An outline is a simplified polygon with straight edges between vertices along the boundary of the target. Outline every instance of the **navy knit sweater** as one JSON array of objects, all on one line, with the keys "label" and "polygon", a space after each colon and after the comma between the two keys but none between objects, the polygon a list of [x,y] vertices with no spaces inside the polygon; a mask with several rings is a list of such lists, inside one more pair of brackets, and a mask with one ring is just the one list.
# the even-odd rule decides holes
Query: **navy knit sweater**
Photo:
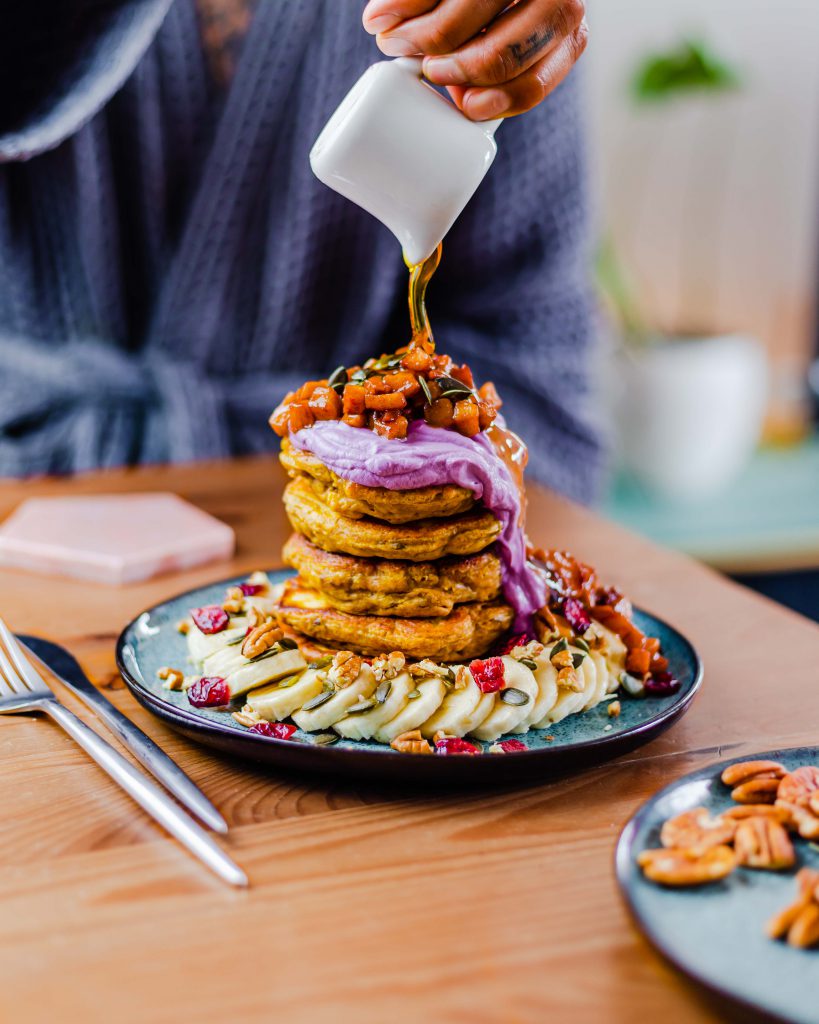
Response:
[{"label": "navy knit sweater", "polygon": [[[379,53],[360,25],[362,0],[260,0],[228,90],[215,89],[205,62],[193,0],[75,0],[49,6],[14,4],[0,35],[0,476],[70,471],[127,463],[189,460],[276,449],[266,418],[285,391],[305,380],[407,342],[406,271],[395,238],[376,220],[319,183],[309,171],[308,149],[342,96]],[[505,401],[506,420],[530,442],[532,475],[577,498],[591,499],[599,473],[600,453],[590,383],[592,319],[586,272],[586,210],[577,81],[574,74],[547,102],[501,129],[497,162],[444,243],[443,263],[430,288],[428,303],[439,348],[471,364],[478,379],[493,379]]]}]

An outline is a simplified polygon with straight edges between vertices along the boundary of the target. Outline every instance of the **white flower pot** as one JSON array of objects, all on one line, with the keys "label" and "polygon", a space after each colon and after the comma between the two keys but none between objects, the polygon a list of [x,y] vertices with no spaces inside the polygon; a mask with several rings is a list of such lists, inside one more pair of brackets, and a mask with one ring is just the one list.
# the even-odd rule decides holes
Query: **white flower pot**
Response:
[{"label": "white flower pot", "polygon": [[763,347],[756,339],[738,334],[712,337],[663,339],[640,350],[627,351],[620,362],[621,373],[618,412],[623,458],[628,468],[654,493],[666,499],[689,502],[706,498],[729,486],[746,465],[759,441],[765,410],[767,389],[767,366]]}]

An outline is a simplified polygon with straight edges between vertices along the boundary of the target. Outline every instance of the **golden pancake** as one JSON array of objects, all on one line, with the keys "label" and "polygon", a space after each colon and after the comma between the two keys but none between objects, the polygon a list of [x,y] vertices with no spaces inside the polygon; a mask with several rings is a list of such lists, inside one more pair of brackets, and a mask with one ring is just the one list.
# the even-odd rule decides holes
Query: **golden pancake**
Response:
[{"label": "golden pancake", "polygon": [[492,550],[461,558],[452,557],[433,562],[413,562],[357,557],[325,552],[297,533],[291,536],[282,551],[285,563],[297,570],[304,585],[317,591],[333,609],[355,614],[432,618],[448,615],[456,604],[493,600],[499,596],[501,588],[501,569],[499,557]]},{"label": "golden pancake", "polygon": [[469,555],[481,551],[494,541],[501,531],[501,524],[488,510],[480,509],[443,519],[428,519],[402,525],[385,523],[371,518],[353,519],[340,515],[327,505],[314,492],[307,478],[300,476],[289,483],[284,492],[284,505],[293,528],[325,551],[340,552],[361,557],[384,557],[417,562],[435,559],[448,555]]},{"label": "golden pancake", "polygon": [[399,651],[409,658],[454,661],[480,657],[511,627],[514,616],[512,609],[500,600],[459,605],[448,616],[432,618],[407,618],[350,614],[332,609],[318,592],[302,585],[298,577],[288,582],[280,599],[278,613],[280,620],[296,631],[341,648],[347,648],[366,656]]},{"label": "golden pancake", "polygon": [[326,505],[349,518],[358,518],[367,515],[396,525],[427,518],[455,515],[470,510],[475,503],[472,492],[455,485],[431,486],[407,490],[395,490],[365,486],[340,478],[311,453],[298,450],[285,438],[281,445],[280,461],[292,478],[303,474],[309,477],[316,492]]}]

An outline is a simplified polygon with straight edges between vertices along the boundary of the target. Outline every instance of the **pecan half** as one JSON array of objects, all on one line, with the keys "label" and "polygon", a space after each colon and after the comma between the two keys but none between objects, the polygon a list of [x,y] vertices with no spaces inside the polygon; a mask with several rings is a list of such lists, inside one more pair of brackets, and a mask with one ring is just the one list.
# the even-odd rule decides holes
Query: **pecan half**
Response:
[{"label": "pecan half", "polygon": [[788,834],[780,823],[768,817],[753,817],[741,821],[737,824],[734,844],[738,863],[746,867],[770,870],[782,870],[792,867],[795,862],[795,852]]},{"label": "pecan half", "polygon": [[806,948],[819,944],[819,872],[803,869],[797,876],[799,895],[796,901],[770,919],[766,929],[768,936],[773,939],[787,938],[789,944],[798,948]]},{"label": "pecan half", "polygon": [[733,840],[736,827],[736,822],[712,817],[706,808],[698,807],[667,820],[662,827],[660,835],[661,842],[664,847],[684,850],[694,853],[702,853],[711,847],[730,844]]},{"label": "pecan half", "polygon": [[784,766],[777,762],[762,760],[739,762],[725,768],[720,778],[724,784],[732,788],[753,778],[761,776],[767,778],[782,778],[786,773]]},{"label": "pecan half", "polygon": [[419,729],[415,729],[402,734],[397,737],[391,742],[390,746],[395,750],[402,753],[423,754],[433,754],[432,746],[422,736]]},{"label": "pecan half", "polygon": [[796,829],[801,837],[810,841],[819,840],[819,816],[813,813],[810,808],[786,801],[781,799],[777,799],[776,805],[788,813]]},{"label": "pecan half", "polygon": [[819,793],[819,767],[813,766],[802,766],[785,775],[780,785],[779,797],[785,802],[799,806],[808,807],[813,794]]},{"label": "pecan half", "polygon": [[765,803],[772,803],[776,800],[780,782],[779,778],[766,775],[760,775],[741,783],[731,790],[731,798],[738,803],[746,804]]},{"label": "pecan half", "polygon": [[241,652],[243,656],[249,659],[259,656],[271,648],[284,635],[275,620],[261,624],[250,631],[242,643]]},{"label": "pecan half", "polygon": [[789,827],[793,825],[790,813],[786,808],[776,804],[740,804],[722,812],[721,817],[737,821],[753,817],[767,817],[779,822],[782,826]]},{"label": "pecan half", "polygon": [[722,880],[736,868],[736,858],[733,850],[729,846],[719,845],[698,854],[689,850],[665,849],[646,850],[638,856],[637,860],[646,877],[653,881],[672,887],[696,886]]},{"label": "pecan half", "polygon": [[183,689],[184,679],[184,674],[180,671],[163,665],[157,672],[158,678],[164,681],[164,688],[173,691],[179,691]]}]

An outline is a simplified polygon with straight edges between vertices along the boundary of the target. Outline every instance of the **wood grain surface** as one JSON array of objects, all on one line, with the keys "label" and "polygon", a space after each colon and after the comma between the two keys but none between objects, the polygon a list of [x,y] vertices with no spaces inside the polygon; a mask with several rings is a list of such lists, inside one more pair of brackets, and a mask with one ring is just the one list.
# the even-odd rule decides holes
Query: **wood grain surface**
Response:
[{"label": "wood grain surface", "polygon": [[[0,570],[0,613],[17,629],[65,642],[108,696],[177,759],[224,813],[232,827],[226,845],[251,876],[249,892],[229,891],[151,823],[63,733],[43,719],[22,717],[0,719],[0,1021],[262,1021],[381,1024],[388,1022],[695,1021],[723,1019],[724,1012],[660,961],[631,925],[613,880],[613,850],[622,825],[645,798],[679,775],[727,755],[817,741],[819,628],[676,554],[662,551],[541,490],[531,492],[529,533],[540,545],[569,547],[644,606],[675,624],[692,639],[705,660],[706,685],[688,715],[655,743],[612,763],[556,783],[475,794],[423,794],[323,779],[285,777],[216,756],[169,731],[135,703],[116,675],[113,644],[121,627],[144,607],[185,589],[237,572],[277,566],[286,525],[280,502],[283,479],[272,459],[117,472],[71,480],[0,484],[0,519],[28,496],[171,489],[234,526],[240,541],[235,561],[119,589]],[[67,703],[92,725],[92,717],[68,696]]]}]

